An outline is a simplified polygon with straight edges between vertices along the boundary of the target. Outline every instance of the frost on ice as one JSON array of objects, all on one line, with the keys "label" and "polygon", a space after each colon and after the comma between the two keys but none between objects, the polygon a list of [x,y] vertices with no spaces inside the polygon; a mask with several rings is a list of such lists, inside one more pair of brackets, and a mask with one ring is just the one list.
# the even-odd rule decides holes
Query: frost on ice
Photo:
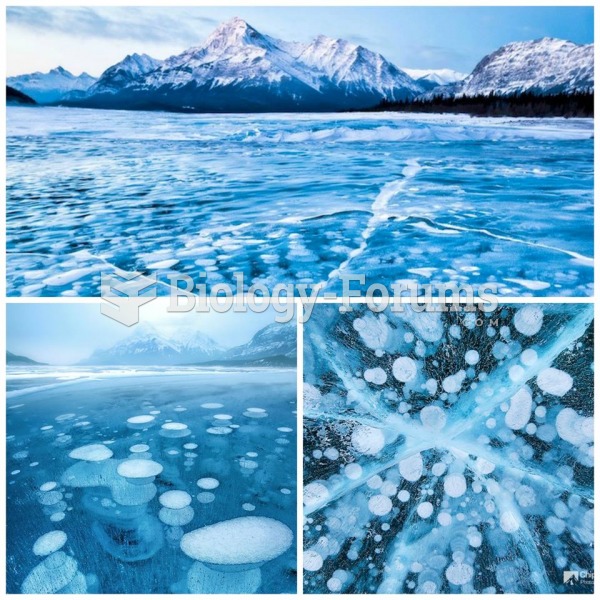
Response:
[{"label": "frost on ice", "polygon": [[563,572],[593,570],[593,309],[586,305],[503,306],[488,314],[415,313],[406,305],[404,311],[373,314],[362,306],[347,312],[319,304],[305,328],[304,485],[304,591],[312,593],[592,593],[593,585],[573,587],[564,584]]}]

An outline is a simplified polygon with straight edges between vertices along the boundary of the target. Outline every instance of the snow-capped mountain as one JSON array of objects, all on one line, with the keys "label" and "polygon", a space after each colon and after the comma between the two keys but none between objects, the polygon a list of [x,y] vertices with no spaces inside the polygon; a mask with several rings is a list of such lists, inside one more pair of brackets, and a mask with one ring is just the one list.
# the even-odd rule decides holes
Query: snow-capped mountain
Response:
[{"label": "snow-capped mountain", "polygon": [[543,94],[592,90],[594,86],[594,44],[580,45],[568,41],[546,37],[539,40],[509,43],[483,58],[464,81],[433,89],[425,97],[436,95],[453,96],[470,96],[495,94],[500,95],[528,92]]},{"label": "snow-capped mountain", "polygon": [[142,365],[146,366],[161,365],[187,365],[209,363],[227,364],[227,362],[265,364],[295,363],[296,349],[296,327],[294,322],[287,324],[273,323],[258,331],[248,343],[226,350],[220,346],[211,338],[196,330],[185,329],[169,334],[160,332],[149,324],[141,323],[135,326],[132,334],[107,349],[98,349],[87,359],[80,363],[86,365]]},{"label": "snow-capped mountain", "polygon": [[413,79],[382,56],[363,47],[341,39],[334,39],[321,35],[306,47],[298,57],[298,61],[316,71],[324,73],[329,80],[349,94],[373,94],[391,100],[400,100],[419,93],[422,89]]},{"label": "snow-capped mountain", "polygon": [[97,79],[84,72],[78,76],[74,75],[60,66],[45,73],[37,72],[28,74],[10,77],[7,78],[7,84],[29,96],[39,103],[49,103],[57,101],[61,99],[67,94],[74,91],[84,91],[94,84]]},{"label": "snow-capped mountain", "polygon": [[105,70],[94,84],[86,92],[86,96],[91,96],[95,94],[111,93],[112,94],[131,84],[160,66],[163,62],[153,58],[146,54],[139,54],[135,53],[126,56],[123,60]]},{"label": "snow-capped mountain", "polygon": [[234,348],[228,351],[225,356],[230,360],[248,360],[257,361],[262,359],[279,357],[282,358],[295,359],[296,355],[296,326],[295,322],[285,323],[286,324],[274,323],[269,325],[257,332],[249,342],[245,344]]},{"label": "snow-capped mountain", "polygon": [[160,108],[174,110],[221,112],[281,111],[286,110],[335,110],[373,106],[385,98],[392,100],[411,98],[423,91],[411,78],[378,54],[344,40],[335,40],[321,36],[309,44],[290,43],[264,35],[241,19],[235,18],[219,26],[204,43],[169,58],[152,70],[121,81],[109,89],[102,89],[99,82],[85,99],[75,102],[86,106],[132,108]]},{"label": "snow-capped mountain", "polygon": [[464,80],[468,75],[468,74],[449,69],[415,69],[403,68],[403,71],[409,75],[413,79],[423,88],[427,90],[440,86],[458,82]]},{"label": "snow-capped mountain", "polygon": [[174,365],[197,362],[204,362],[216,359],[222,356],[224,351],[216,342],[209,337],[199,332],[190,332],[184,331],[175,335],[169,336],[159,332],[150,325],[141,323],[136,325],[132,334],[109,348],[97,350],[81,364],[94,365]]}]

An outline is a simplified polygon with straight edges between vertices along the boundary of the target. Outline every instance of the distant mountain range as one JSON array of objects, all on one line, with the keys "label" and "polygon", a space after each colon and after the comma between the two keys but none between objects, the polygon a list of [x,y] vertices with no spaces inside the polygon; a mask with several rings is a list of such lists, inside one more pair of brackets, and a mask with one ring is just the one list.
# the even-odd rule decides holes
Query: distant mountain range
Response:
[{"label": "distant mountain range", "polygon": [[86,73],[76,76],[60,66],[46,73],[37,72],[24,75],[9,77],[7,79],[7,84],[12,87],[26,94],[32,98],[38,103],[51,103],[62,99],[67,94],[74,91],[79,91],[83,92],[89,89],[95,83],[96,79]]},{"label": "distant mountain range", "polygon": [[166,335],[146,324],[136,325],[132,334],[107,349],[97,350],[87,359],[81,362],[82,365],[143,365],[147,366],[162,365],[209,365],[222,364],[280,366],[294,366],[296,362],[296,330],[295,323],[283,324],[274,323],[258,331],[248,343],[227,350],[218,345],[213,339],[199,332],[183,331],[173,335]]},{"label": "distant mountain range", "polygon": [[594,44],[582,45],[553,38],[543,38],[538,40],[527,42],[517,42],[505,45],[482,59],[464,80],[433,88],[426,96],[469,97],[492,94],[501,96],[519,93],[551,94],[590,91],[594,89]]},{"label": "distant mountain range", "polygon": [[45,363],[38,362],[25,356],[17,355],[9,351],[6,351],[6,364],[15,366],[24,365],[22,366],[29,365],[31,366],[36,365],[45,365]]},{"label": "distant mountain range", "polygon": [[60,67],[47,74],[38,73],[8,78],[8,84],[39,102],[98,108],[164,110],[198,112],[329,111],[365,109],[385,102],[396,102],[442,95],[448,97],[513,94],[517,92],[533,92],[540,95],[593,89],[593,44],[583,45],[551,38],[508,44],[483,58],[469,75],[446,69],[430,70],[400,69],[376,52],[344,40],[320,36],[307,44],[286,42],[263,34],[241,19],[235,18],[219,26],[203,44],[161,61],[142,54],[133,54],[107,69],[97,80],[83,72],[78,78]]}]

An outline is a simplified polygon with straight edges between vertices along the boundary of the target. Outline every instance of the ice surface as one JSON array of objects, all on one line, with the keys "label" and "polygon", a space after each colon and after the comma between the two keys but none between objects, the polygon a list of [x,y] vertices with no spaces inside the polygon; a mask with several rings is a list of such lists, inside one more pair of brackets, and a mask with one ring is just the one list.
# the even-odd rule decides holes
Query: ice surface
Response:
[{"label": "ice surface", "polygon": [[368,285],[375,281],[483,284],[497,280],[501,295],[592,295],[593,218],[593,123],[591,119],[484,119],[459,116],[389,114],[257,115],[184,115],[160,113],[9,107],[7,122],[7,276],[11,295],[98,295],[102,273],[117,268],[157,271],[160,282],[158,293],[167,295],[168,273],[175,272],[197,276],[202,269],[207,286],[233,282],[233,271],[243,271],[248,286],[253,283],[324,282],[329,291],[341,292],[340,274],[365,273]]},{"label": "ice surface", "polygon": [[[306,593],[391,594],[426,593],[593,593],[592,584],[565,585],[563,573],[568,570],[589,571],[593,569],[593,306],[585,304],[503,305],[488,313],[439,312],[417,317],[408,306],[397,314],[389,308],[376,315],[360,305],[345,313],[334,305],[318,304],[305,328],[304,473],[304,589]],[[397,359],[410,358],[416,367],[410,378],[393,376]],[[387,375],[383,384],[365,379],[364,372],[379,368]],[[364,336],[365,326],[355,327],[357,320],[377,334]]]},{"label": "ice surface", "polygon": [[293,535],[291,529],[284,524],[271,518],[254,517],[241,517],[209,525],[186,534],[181,541],[181,550],[195,560],[211,564],[232,565],[256,564],[274,559],[288,549],[292,545]]}]

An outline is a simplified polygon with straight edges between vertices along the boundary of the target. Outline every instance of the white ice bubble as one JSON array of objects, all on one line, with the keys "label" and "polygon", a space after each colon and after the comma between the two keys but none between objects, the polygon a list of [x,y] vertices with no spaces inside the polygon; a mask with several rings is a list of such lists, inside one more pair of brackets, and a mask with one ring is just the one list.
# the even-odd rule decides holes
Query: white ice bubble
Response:
[{"label": "white ice bubble", "polygon": [[337,460],[339,457],[339,452],[336,448],[328,447],[324,452],[324,456],[330,460]]},{"label": "white ice bubble", "polygon": [[204,504],[208,504],[213,502],[215,499],[215,494],[210,492],[202,492],[197,495],[197,499],[200,503]]},{"label": "white ice bubble", "polygon": [[249,503],[244,503],[242,506],[243,510],[250,512],[254,511],[256,507],[253,504]]},{"label": "white ice bubble", "polygon": [[384,432],[379,429],[370,426],[362,425],[354,429],[352,433],[351,440],[352,446],[360,453],[370,455],[376,454],[381,451],[385,444]]},{"label": "white ice bubble", "polygon": [[323,559],[321,555],[317,552],[313,550],[306,550],[303,554],[303,569],[308,571],[315,572],[320,570],[323,565]]},{"label": "white ice bubble", "polygon": [[569,374],[561,370],[554,368],[547,368],[542,370],[541,370],[537,377],[537,385],[545,392],[552,395],[560,397],[564,396],[573,387],[573,379]]},{"label": "white ice bubble", "polygon": [[468,364],[473,366],[474,365],[478,363],[480,359],[480,357],[479,353],[475,350],[468,350],[465,354],[465,360]]},{"label": "white ice bubble", "polygon": [[187,425],[183,423],[175,422],[167,422],[169,423],[164,423],[161,427],[161,429],[171,431],[182,431],[187,429]]},{"label": "white ice bubble", "polygon": [[544,314],[541,307],[533,305],[526,305],[517,311],[513,319],[514,325],[518,332],[526,336],[532,336],[538,333],[542,327]]},{"label": "white ice bubble", "polygon": [[38,556],[46,556],[59,550],[63,547],[67,540],[67,536],[65,532],[58,530],[54,530],[40,536],[34,544],[33,549],[34,554]]},{"label": "white ice bubble", "polygon": [[135,453],[143,453],[147,452],[150,448],[147,444],[135,444],[129,448],[130,452]]},{"label": "white ice bubble", "polygon": [[155,416],[149,415],[136,415],[138,416],[134,416],[127,419],[127,423],[135,425],[138,425],[150,423],[155,420]]},{"label": "white ice bubble", "polygon": [[453,498],[457,498],[462,496],[466,490],[466,481],[464,475],[460,473],[451,473],[445,477],[444,482],[444,489],[447,495]]},{"label": "white ice bubble", "polygon": [[223,404],[217,403],[205,403],[201,405],[201,408],[210,409],[216,409],[223,408]]},{"label": "white ice bubble", "polygon": [[414,360],[409,357],[399,357],[393,362],[392,370],[394,377],[399,381],[405,383],[411,381],[416,377],[417,371],[417,366]]},{"label": "white ice bubble", "polygon": [[215,489],[221,484],[217,479],[209,477],[205,477],[201,478],[197,481],[197,486],[205,490],[210,490]]},{"label": "white ice bubble", "polygon": [[362,468],[359,464],[355,463],[350,463],[344,467],[344,473],[347,478],[352,480],[359,479],[362,474]]},{"label": "white ice bubble", "polygon": [[402,490],[397,494],[398,499],[402,502],[407,502],[410,498],[410,494],[408,490]]},{"label": "white ice bubble", "polygon": [[279,556],[289,549],[293,541],[293,534],[290,528],[284,524],[271,518],[263,517],[247,516],[233,519],[206,526],[186,534],[182,538],[180,546],[182,551],[188,556],[194,560],[214,565],[246,565],[259,564],[273,559]]},{"label": "white ice bubble", "polygon": [[50,482],[46,482],[39,487],[40,491],[45,492],[51,491],[57,487],[57,483],[53,481],[48,481]]},{"label": "white ice bubble", "polygon": [[423,502],[418,505],[417,509],[417,513],[421,518],[425,519],[431,516],[433,512],[433,505],[429,502]]},{"label": "white ice bubble", "polygon": [[329,491],[326,486],[318,482],[313,482],[304,486],[303,491],[303,502],[305,506],[310,507],[316,506],[329,498]]},{"label": "white ice bubble", "polygon": [[206,429],[206,432],[212,435],[225,435],[229,434],[233,432],[233,429],[229,427],[221,426],[217,426],[215,427],[211,427]]},{"label": "white ice bubble", "polygon": [[417,453],[409,457],[400,461],[398,467],[400,473],[404,479],[410,482],[415,482],[423,475],[423,461],[420,453]]},{"label": "white ice bubble", "polygon": [[389,497],[382,495],[375,495],[369,499],[368,504],[369,509],[371,513],[378,516],[382,516],[388,514],[392,509],[392,502]]},{"label": "white ice bubble", "polygon": [[519,430],[526,426],[531,416],[533,403],[530,391],[525,387],[518,390],[511,398],[509,408],[505,416],[505,423],[511,430]]},{"label": "white ice bubble", "polygon": [[145,459],[131,459],[124,461],[118,465],[117,470],[118,474],[129,479],[141,479],[158,476],[163,470],[162,465],[154,461]]},{"label": "white ice bubble", "polygon": [[439,513],[437,518],[438,522],[441,526],[445,527],[450,525],[452,521],[452,516],[447,512],[444,511]]},{"label": "white ice bubble", "polygon": [[92,462],[98,462],[106,460],[113,456],[113,452],[103,444],[92,444],[73,449],[69,454],[70,458]]},{"label": "white ice bubble", "polygon": [[198,448],[198,444],[194,443],[187,443],[183,445],[183,448],[187,450],[193,450]]},{"label": "white ice bubble", "polygon": [[537,361],[538,356],[536,351],[532,349],[525,349],[521,354],[520,359],[522,363],[526,366],[530,366],[534,365]]},{"label": "white ice bubble", "polygon": [[460,391],[461,387],[466,375],[465,371],[461,370],[455,374],[447,377],[442,381],[442,386],[444,390],[448,393],[456,393]]},{"label": "white ice bubble", "polygon": [[434,431],[439,431],[443,429],[446,423],[446,414],[444,410],[437,406],[426,406],[420,410],[420,418],[422,423],[425,428]]},{"label": "white ice bubble", "polygon": [[368,382],[378,385],[383,385],[387,380],[387,376],[384,370],[379,367],[371,369],[366,369],[364,373],[364,379]]},{"label": "white ice bubble", "polygon": [[510,511],[504,511],[500,516],[500,526],[502,530],[508,533],[512,533],[516,532],[519,528],[519,523],[516,516]]},{"label": "white ice bubble", "polygon": [[192,500],[191,496],[187,492],[179,490],[171,490],[164,493],[159,496],[159,501],[161,505],[167,508],[176,510],[184,508],[190,505]]},{"label": "white ice bubble", "polygon": [[474,572],[473,568],[469,564],[461,562],[452,562],[446,570],[445,574],[447,579],[451,584],[458,585],[463,585],[468,583],[473,578]]}]

